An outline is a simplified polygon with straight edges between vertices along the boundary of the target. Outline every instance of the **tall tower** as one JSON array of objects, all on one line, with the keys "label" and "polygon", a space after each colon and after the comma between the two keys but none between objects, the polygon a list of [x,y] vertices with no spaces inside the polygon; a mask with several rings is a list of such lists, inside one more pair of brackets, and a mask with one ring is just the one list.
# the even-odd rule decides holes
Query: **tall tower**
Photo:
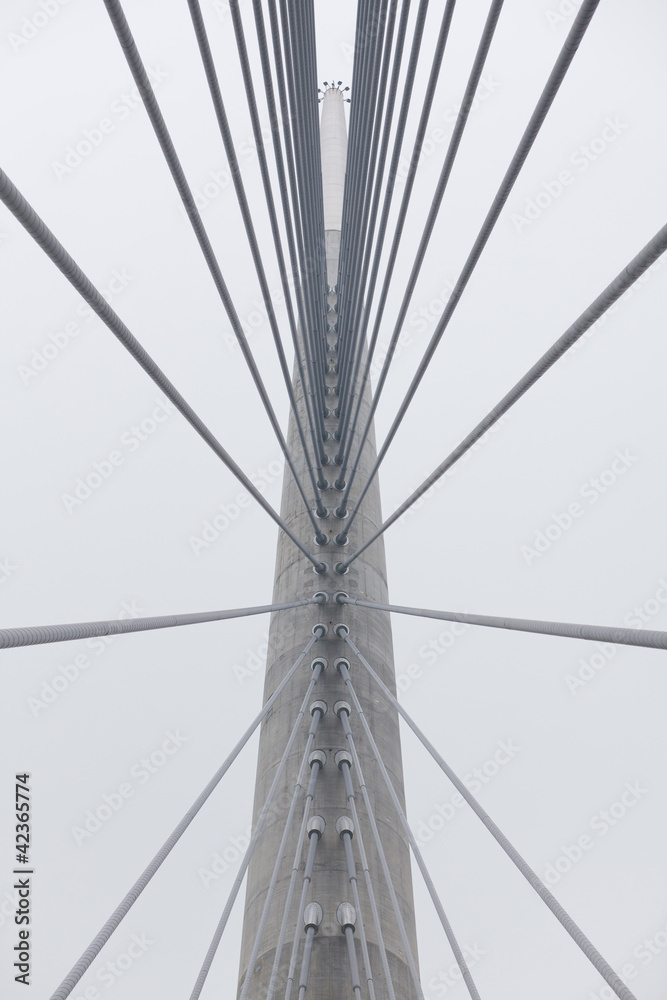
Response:
[{"label": "tall tower", "polygon": [[[303,649],[316,622],[327,623],[329,630],[313,651],[329,661],[312,697],[326,702],[328,710],[320,722],[314,747],[326,753],[326,763],[318,776],[311,813],[325,820],[324,833],[319,837],[307,900],[319,903],[323,915],[313,942],[306,1000],[339,1000],[352,994],[348,946],[336,914],[341,901],[353,903],[343,839],[335,829],[340,816],[350,816],[344,780],[345,763],[337,767],[336,753],[349,749],[341,722],[333,707],[341,699],[350,701],[341,674],[333,667],[337,657],[347,657],[348,646],[332,631],[335,624],[343,621],[355,642],[392,690],[396,690],[390,622],[387,613],[330,604],[277,612],[271,622],[264,699],[271,695]],[[358,548],[382,522],[377,479],[365,497],[363,508],[352,527],[348,549],[344,550],[332,540],[342,527],[333,512],[341,500],[338,489],[325,490],[323,500],[332,513],[320,523],[330,542],[317,548],[330,570],[320,577],[285,535],[279,537],[273,601],[282,603],[312,596],[315,591],[346,590],[350,595],[381,603],[388,601],[384,548],[382,538],[354,562],[345,577],[332,570],[344,553]],[[412,1000],[415,996],[406,956],[359,787],[359,774],[349,771],[355,788],[360,827],[352,837],[361,909],[377,997],[388,997],[381,950],[360,860],[359,841],[363,839],[389,967],[397,1000]],[[415,962],[417,954],[409,849],[391,800],[354,709],[349,720],[359,754],[360,763]],[[245,979],[286,819],[288,803],[294,788],[306,744],[306,724],[290,755],[278,792],[278,807],[272,810],[249,868],[239,978],[239,992]],[[335,311],[347,140],[342,92],[335,88],[327,90],[322,103],[321,146],[329,308]],[[256,824],[311,677],[310,658],[294,676],[261,728],[254,810]],[[350,674],[401,802],[404,798],[398,718],[363,669],[350,659]],[[263,1000],[270,981],[298,838],[298,821],[293,826],[253,970],[249,998]],[[299,997],[299,975],[306,936],[298,904],[308,843],[304,843],[274,997],[283,1000],[290,956],[295,938],[300,938],[293,997]],[[285,470],[281,515],[303,542],[313,547],[312,529],[290,472]],[[375,439],[369,435],[356,480],[360,492],[375,458]],[[293,418],[287,439],[304,482],[308,477]],[[364,999],[368,994],[358,932],[356,942]],[[371,402],[370,387],[363,401],[358,426],[363,428]],[[303,417],[304,411],[303,387],[295,376],[295,393]],[[335,363],[335,333],[329,332],[329,358]],[[336,431],[336,417],[327,417],[326,429]],[[325,379],[332,388],[338,380],[333,370]],[[336,442],[324,446],[333,460]]]}]

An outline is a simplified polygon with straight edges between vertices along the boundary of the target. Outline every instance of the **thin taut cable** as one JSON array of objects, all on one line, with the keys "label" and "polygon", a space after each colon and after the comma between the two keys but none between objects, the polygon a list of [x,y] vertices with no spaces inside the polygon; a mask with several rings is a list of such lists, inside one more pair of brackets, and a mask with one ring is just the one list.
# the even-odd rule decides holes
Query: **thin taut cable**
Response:
[{"label": "thin taut cable", "polygon": [[1,168],[0,169],[0,199],[116,337],[240,482],[250,494],[288,536],[321,574],[325,571],[325,564],[313,557],[289,527],[240,468],[120,318]]},{"label": "thin taut cable", "polygon": [[473,796],[465,785],[448,765],[376,673],[348,635],[343,635],[344,640],[376,682],[386,697],[407,723],[462,796],[481,820],[501,847],[593,965],[621,1000],[636,1000],[635,996],[622,981],[553,895],[530,867]]},{"label": "thin taut cable", "polygon": [[323,625],[317,625],[311,638],[286,675],[229,755],[147,867],[128,892],[58,988],[49,1000],[66,1000],[72,991],[148,884],[173,848],[219,783],[222,778],[274,704],[316,642],[326,634],[327,628]]},{"label": "thin taut cable", "polygon": [[396,434],[467,284],[484,249],[562,83],[593,16],[600,0],[583,0],[582,4],[514,155],[494,199],[421,361],[383,443],[346,526],[348,532]]}]

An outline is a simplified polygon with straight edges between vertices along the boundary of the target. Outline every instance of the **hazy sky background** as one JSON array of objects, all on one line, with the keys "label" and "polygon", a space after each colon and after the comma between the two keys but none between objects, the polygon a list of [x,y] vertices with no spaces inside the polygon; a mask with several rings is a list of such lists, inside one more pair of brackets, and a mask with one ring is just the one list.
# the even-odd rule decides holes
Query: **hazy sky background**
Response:
[{"label": "hazy sky background", "polygon": [[[234,508],[241,487],[179,415],[159,409],[160,392],[4,208],[1,213],[3,474],[0,597],[4,626],[186,612],[270,602],[277,529],[259,508]],[[458,635],[442,622],[395,618],[396,667],[404,703],[461,776],[486,765],[480,801],[581,926],[641,1000],[664,998],[667,971],[665,652],[468,628]],[[391,599],[398,603],[485,613],[667,629],[664,441],[667,290],[663,263],[513,409],[509,418],[413,514],[386,534]],[[0,946],[3,996],[27,995],[11,978],[12,786],[16,771],[31,771],[34,807],[34,996],[49,996],[203,787],[260,706],[267,619],[250,619],[117,638],[4,651]],[[0,14],[3,167],[162,368],[276,507],[280,497],[279,451],[176,193],[102,3],[4,0]],[[384,512],[390,513],[586,307],[665,222],[665,6],[654,0],[603,0],[382,471]],[[590,1000],[610,995],[603,982],[472,814],[447,806],[454,791],[409,733],[403,748],[410,817],[459,940],[478,956],[472,966],[482,997],[493,1000]],[[577,5],[569,0],[507,0],[405,328],[411,337],[393,368],[376,422],[382,440],[566,36]],[[234,866],[211,880],[215,855],[232,860],[249,822],[256,747],[253,743],[223,782],[72,995],[90,1000],[188,996],[234,877]],[[278,411],[286,423],[287,405],[185,2],[128,1],[125,9],[221,265]],[[489,4],[460,0],[456,10],[381,342],[387,343]],[[206,0],[203,7],[273,289],[279,288],[228,8]],[[355,3],[317,4],[319,77],[351,83]],[[416,875],[421,969],[426,1000],[467,995],[449,976],[452,955]],[[235,998],[242,905],[239,899],[204,995]],[[133,794],[91,837],[76,828],[125,782]],[[78,505],[66,498],[113,451],[122,456],[112,475]],[[443,6],[432,2],[416,94],[422,95]],[[120,977],[107,966],[125,953],[135,934],[145,947]],[[223,505],[231,522],[204,546],[197,542]],[[609,827],[602,814],[620,800],[627,787],[625,814]],[[583,837],[588,848],[567,872],[566,852]],[[503,741],[513,756],[499,768],[490,763]],[[415,99],[405,149],[410,150],[421,102]],[[160,755],[168,733],[181,735],[177,752]],[[99,143],[76,160],[86,129]],[[253,35],[250,3],[241,4],[249,40]],[[160,764],[149,774],[139,762],[154,753]],[[568,524],[562,516],[573,503],[581,513]]]}]

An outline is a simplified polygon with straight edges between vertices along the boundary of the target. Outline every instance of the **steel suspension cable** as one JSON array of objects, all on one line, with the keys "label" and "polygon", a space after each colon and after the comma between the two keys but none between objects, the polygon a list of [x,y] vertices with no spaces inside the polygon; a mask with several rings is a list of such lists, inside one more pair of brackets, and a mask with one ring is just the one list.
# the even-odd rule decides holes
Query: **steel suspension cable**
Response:
[{"label": "steel suspension cable", "polygon": [[299,731],[307,705],[324,667],[324,660],[316,660],[313,666],[311,679],[304,698],[290,734],[263,807],[230,893],[222,915],[216,929],[190,996],[190,1000],[198,1000],[207,977],[239,891],[260,836],[278,786],[286,766],[291,750]]},{"label": "steel suspension cable", "polygon": [[358,888],[358,880],[352,847],[352,838],[354,830],[354,825],[350,817],[342,816],[337,821],[337,830],[343,843],[346,859],[348,878],[353,894],[354,905],[356,910],[360,941],[368,991],[369,1000],[376,1000],[376,995],[363,917]]},{"label": "steel suspension cable", "polygon": [[[292,868],[276,949],[267,992],[266,1000],[273,1000],[285,939],[293,897],[303,849],[303,845],[307,830],[309,815],[319,774],[326,760],[326,754],[322,751],[314,751],[309,760],[311,771],[310,778],[306,794],[302,818]],[[311,833],[309,833],[309,843],[311,838]]]},{"label": "steel suspension cable", "polygon": [[[386,269],[376,323],[381,322],[384,307],[391,282],[417,169],[421,156],[422,146],[440,73],[456,0],[448,0],[444,8],[440,27],[414,142],[404,189]],[[341,441],[345,442],[345,446],[339,481],[344,481],[352,443],[354,431],[348,434],[354,390],[356,385],[361,358],[360,353],[355,361],[355,368],[348,391],[348,407],[347,418],[341,430]],[[362,379],[357,402],[357,414],[360,407],[370,367],[366,365],[366,378]],[[340,507],[341,512],[345,509],[346,501],[354,476],[353,471]],[[366,433],[359,444],[359,456],[373,419],[369,414]],[[377,388],[372,403],[372,407],[376,406]]]},{"label": "steel suspension cable", "polygon": [[[480,996],[460,946],[445,912],[432,880],[386,768],[385,764],[351,680],[348,669],[341,664],[340,672],[349,691],[386,786],[405,832],[446,935],[472,1000],[480,1000]],[[346,733],[350,731],[349,712],[342,711],[341,716]]]},{"label": "steel suspension cable", "polygon": [[[306,87],[303,82],[302,59],[293,57],[295,52],[303,53],[303,42],[300,30],[302,18],[294,15],[286,0],[280,0],[280,6],[285,62],[290,98],[289,109],[295,164],[295,182],[298,194],[293,191],[293,202],[299,206],[299,219],[301,270],[307,308],[307,320],[303,333],[307,347],[312,382],[317,401],[316,412],[318,431],[323,442],[326,438],[324,423],[324,381],[319,344],[318,328],[324,322],[318,308],[317,275],[323,262],[324,247],[317,248],[313,219],[316,214],[314,185],[316,172],[312,164],[313,148],[308,139],[304,120],[307,116],[308,99]],[[324,336],[323,327],[319,333]]]},{"label": "steel suspension cable", "polygon": [[[429,0],[420,0],[416,17],[400,107],[392,149],[392,153],[385,191],[372,271],[369,286],[363,335],[365,337],[370,307],[379,270],[380,262],[398,170],[406,123],[410,106],[419,56],[420,52]],[[409,5],[406,1],[403,8],[397,39],[397,51],[401,57],[407,28],[407,16],[409,12]],[[392,72],[391,97],[392,101],[398,82],[400,67],[400,57],[396,61]],[[371,338],[366,364],[370,365],[379,332],[379,324],[378,323]]]},{"label": "steel suspension cable", "polygon": [[452,292],[416,372],[394,419],[353,510],[347,525],[348,532],[367,492],[381,465],[433,356],[438,345],[491,234],[560,87],[595,12],[600,0],[583,0],[582,4],[524,133]]},{"label": "steel suspension cable", "polygon": [[[299,313],[303,330],[305,330],[305,315],[301,291],[292,215],[290,206],[278,115],[268,50],[268,43],[261,0],[253,0],[253,8],[269,116],[277,175],[290,263]],[[318,438],[312,408],[312,388],[307,381],[291,295],[289,295],[289,284],[284,257],[281,253],[279,264],[285,297],[297,368],[304,394],[304,402],[310,429],[318,480],[320,486],[324,481],[322,466],[322,442]],[[276,57],[276,71],[279,89],[283,72],[282,55],[278,44],[278,53]],[[322,516],[323,505],[318,494],[318,514]],[[273,16],[277,16],[273,3]],[[286,150],[288,138],[286,134],[285,138]]]},{"label": "steel suspension cable", "polygon": [[189,219],[203,255],[240,347],[247,365],[281,449],[291,470],[307,511],[311,510],[307,498],[279,423],[225,282],[216,257],[155,96],[154,91],[137,48],[122,7],[120,0],[104,0],[106,8],[161,149]]},{"label": "steel suspension cable", "polygon": [[49,1000],[66,1000],[74,988],[148,884],[180,838],[215,789],[226,772],[255,732],[316,642],[327,632],[327,626],[317,624],[313,631],[313,635],[288,672],[216,773],[205,787],[181,821],[121,902]]},{"label": "steel suspension cable", "polygon": [[[285,159],[292,203],[290,207],[286,181],[279,168],[279,181],[292,275],[297,301],[303,346],[297,355],[297,359],[310,421],[314,446],[317,455],[319,484],[325,483],[320,464],[327,457],[323,450],[323,422],[315,382],[315,375],[308,334],[310,307],[305,278],[305,257],[299,195],[289,105],[287,94],[287,79],[291,77],[291,60],[289,36],[284,39],[285,52],[283,57],[276,0],[268,0],[268,5],[279,102],[285,147]],[[308,380],[304,376],[303,363],[307,366]]]},{"label": "steel suspension cable", "polygon": [[335,759],[344,780],[347,800],[351,813],[359,847],[359,854],[374,925],[389,1000],[396,1000],[395,992],[382,931],[380,917],[372,881],[361,827],[356,802],[356,796],[351,778],[351,755],[339,750]]},{"label": "steel suspension cable", "polygon": [[468,803],[501,847],[593,965],[621,1000],[636,1000],[635,996],[622,981],[519,853],[437,751],[373,669],[347,634],[343,638],[392,704],[412,730],[462,796]]},{"label": "steel suspension cable", "polygon": [[502,399],[438,467],[350,558],[337,566],[343,571],[370,545],[406,512],[417,500],[469,450],[472,445],[512,407],[554,364],[628,289],[667,249],[667,225],[665,225],[655,235],[552,346],[528,371]]},{"label": "steel suspension cable", "polygon": [[119,619],[91,622],[41,626],[29,626],[0,629],[0,649],[4,649],[75,640],[92,637],[148,631],[200,623],[220,621],[270,613],[325,602],[325,597],[322,593],[312,598],[286,603],[236,609],[142,618]]},{"label": "steel suspension cable", "polygon": [[533,633],[640,647],[644,648],[667,649],[667,632],[620,627],[569,623],[471,614],[414,608],[387,604],[381,604],[350,598],[346,595],[336,595],[338,603],[355,605],[395,613],[481,626]]},{"label": "steel suspension cable", "polygon": [[[339,717],[349,747],[360,788],[366,809],[367,816],[387,887],[413,985],[419,1000],[424,1000],[419,974],[410,944],[389,868],[377,825],[374,812],[364,777],[354,738],[348,726],[345,725],[345,712],[341,710],[339,702]],[[351,781],[349,761],[342,760],[340,765],[346,772]],[[358,822],[357,816],[354,822]]]},{"label": "steel suspension cable", "polygon": [[251,954],[247,965],[246,974],[240,994],[239,1000],[247,1000],[250,989],[255,967],[275,889],[290,833],[309,758],[320,721],[327,709],[326,702],[316,701],[310,708],[312,718],[302,759],[285,823],[284,828],[267,891]]},{"label": "steel suspension cable", "polygon": [[[341,513],[346,510],[351,488],[357,472],[361,457],[399,339],[405,318],[447,185],[484,67],[503,4],[504,0],[492,0],[483,32],[449,144],[436,190],[406,289],[375,390],[366,424],[359,441],[356,457],[344,495],[339,508]],[[401,209],[402,216],[401,227],[407,213],[406,194],[409,198],[416,173],[418,158],[413,154],[414,170],[411,162],[410,186],[408,191],[407,182]],[[399,245],[396,240],[390,255],[390,264],[387,269],[387,275],[391,278]],[[364,374],[356,416],[358,418],[360,400],[365,387],[369,372],[368,367]],[[356,418],[346,453],[349,458]],[[388,291],[387,276],[384,284]],[[397,237],[401,237],[397,226]],[[386,302],[386,292],[382,301]]]},{"label": "steel suspension cable", "polygon": [[299,945],[299,923],[304,914],[307,896],[311,881],[318,844],[324,830],[324,821],[322,817],[314,816],[308,824],[308,831],[309,845],[302,883],[302,888],[289,966],[284,995],[284,1000],[290,1000],[295,976]]},{"label": "steel suspension cable", "polygon": [[[387,69],[389,53],[383,48],[387,0],[382,0],[370,13],[370,20],[378,24],[370,57],[361,60],[364,73],[358,89],[353,89],[353,110],[360,108],[358,128],[360,139],[358,149],[349,144],[346,174],[346,188],[343,204],[348,210],[343,215],[339,277],[341,308],[338,321],[339,335],[349,340],[352,359],[356,355],[358,348],[358,331],[354,323],[363,274],[360,265],[367,234],[367,226],[372,197],[376,163],[382,122],[383,88],[378,86],[382,65]],[[339,396],[339,405],[345,409],[345,397]]]},{"label": "steel suspension cable", "polygon": [[[378,118],[382,117],[382,138],[377,149],[373,150],[373,159],[376,164],[372,200],[368,222],[363,267],[361,274],[356,308],[360,319],[352,323],[355,330],[363,318],[363,306],[367,291],[368,274],[373,248],[391,128],[395,103],[395,87],[398,83],[393,78],[394,88],[386,86],[389,76],[390,62],[392,66],[392,77],[400,65],[405,35],[405,25],[401,19],[392,61],[392,53],[398,4],[398,0],[391,0],[387,23],[384,54],[379,85]],[[359,342],[365,345],[365,326],[362,321],[359,333]],[[344,379],[337,387],[339,397],[344,388]],[[409,0],[405,1],[404,10],[409,11]],[[342,435],[338,430],[335,435],[339,441]],[[379,130],[374,139],[375,143],[379,138]],[[399,35],[402,24],[403,34]]]},{"label": "steel suspension cable", "polygon": [[318,572],[324,572],[324,564],[311,555],[302,543],[236,463],[115,312],[0,167],[0,199],[8,208],[99,317],[194,428],[197,432],[253,497],[313,564]]},{"label": "steel suspension cable", "polygon": [[[276,349],[280,366],[302,448],[319,516],[324,516],[325,510],[318,492],[313,468],[284,350],[253,221],[224,104],[205,26],[199,0],[187,0],[214,108],[231,173],[242,218]],[[297,358],[299,353],[291,298],[272,198],[264,154],[255,136],[262,172],[263,184],[269,183],[269,192],[266,196],[268,204],[271,199],[270,221],[279,264],[281,280]],[[315,533],[321,540],[325,538],[311,511],[304,494],[303,496]],[[255,106],[253,121],[253,129],[258,118]],[[315,460],[319,463],[319,453],[315,452]]]}]

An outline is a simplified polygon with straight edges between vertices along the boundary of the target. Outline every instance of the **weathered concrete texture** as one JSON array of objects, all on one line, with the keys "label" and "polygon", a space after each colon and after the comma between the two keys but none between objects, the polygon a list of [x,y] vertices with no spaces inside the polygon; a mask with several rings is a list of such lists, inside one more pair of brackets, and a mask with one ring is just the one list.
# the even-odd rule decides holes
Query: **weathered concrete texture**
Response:
[{"label": "weathered concrete texture", "polygon": [[[395,691],[393,655],[389,616],[385,613],[329,604],[323,607],[309,607],[275,614],[271,623],[264,698],[269,697],[306,644],[313,625],[322,620],[331,627],[327,637],[316,644],[312,653],[325,656],[330,664],[315,689],[314,698],[326,700],[330,710],[322,720],[314,747],[325,750],[329,759],[319,778],[311,814],[323,815],[327,828],[319,843],[308,901],[319,901],[325,914],[314,944],[307,1000],[339,1000],[352,995],[345,941],[335,917],[339,902],[353,898],[347,877],[343,845],[335,830],[336,818],[349,813],[342,775],[333,762],[335,752],[348,747],[339,720],[332,711],[337,699],[350,700],[340,674],[332,667],[336,656],[348,656],[348,647],[330,631],[335,622],[346,622],[351,635],[390,688]],[[383,540],[379,540],[354,562],[345,577],[333,573],[333,565],[369,537],[382,521],[378,483],[371,487],[350,536],[349,547],[342,548],[332,542],[342,523],[332,514],[320,523],[332,541],[321,547],[315,546],[312,529],[289,471],[285,475],[281,514],[299,537],[331,567],[326,576],[319,576],[284,534],[278,542],[274,600],[284,602],[322,590],[331,594],[338,589],[380,603],[388,601]],[[308,717],[296,742],[273,809],[249,869],[238,989],[244,980],[306,740]],[[392,803],[354,710],[350,720],[362,767],[415,959],[417,955],[409,851]],[[288,686],[261,730],[254,810],[255,822],[263,806],[311,675],[308,661]],[[397,998],[411,1000],[415,997],[390,899],[359,788],[359,776],[352,770],[363,836]],[[384,702],[362,667],[351,660],[351,676],[400,799],[404,798],[399,728],[396,713]],[[303,806],[301,802],[283,863],[248,996],[262,1000],[266,995],[289,882]],[[345,140],[342,96],[333,89],[325,95],[322,127],[330,146],[322,169],[339,169],[344,158],[339,147]],[[358,831],[353,840],[363,915],[378,998],[387,997],[377,939],[360,864]],[[297,913],[306,849],[304,845],[276,996],[282,1000],[294,933],[301,939],[293,997],[297,996],[303,937],[302,915]],[[360,490],[376,457],[374,435],[369,436],[356,482]],[[330,268],[335,267],[339,233],[327,231],[327,254]],[[336,508],[341,492],[331,489],[323,494],[328,509]],[[299,456],[298,438],[292,419],[288,439],[294,455]],[[370,404],[368,393],[362,405],[359,427],[363,427]],[[295,384],[299,405],[303,413],[303,390],[297,379]],[[362,971],[363,997],[367,996],[361,954],[357,939],[358,958]],[[303,457],[297,459],[297,469],[307,483]],[[327,430],[336,430],[336,419],[327,418]],[[336,479],[338,466],[331,466],[327,478]],[[336,442],[330,441],[324,449],[333,456]],[[326,381],[333,386],[337,377],[330,375]]]}]

